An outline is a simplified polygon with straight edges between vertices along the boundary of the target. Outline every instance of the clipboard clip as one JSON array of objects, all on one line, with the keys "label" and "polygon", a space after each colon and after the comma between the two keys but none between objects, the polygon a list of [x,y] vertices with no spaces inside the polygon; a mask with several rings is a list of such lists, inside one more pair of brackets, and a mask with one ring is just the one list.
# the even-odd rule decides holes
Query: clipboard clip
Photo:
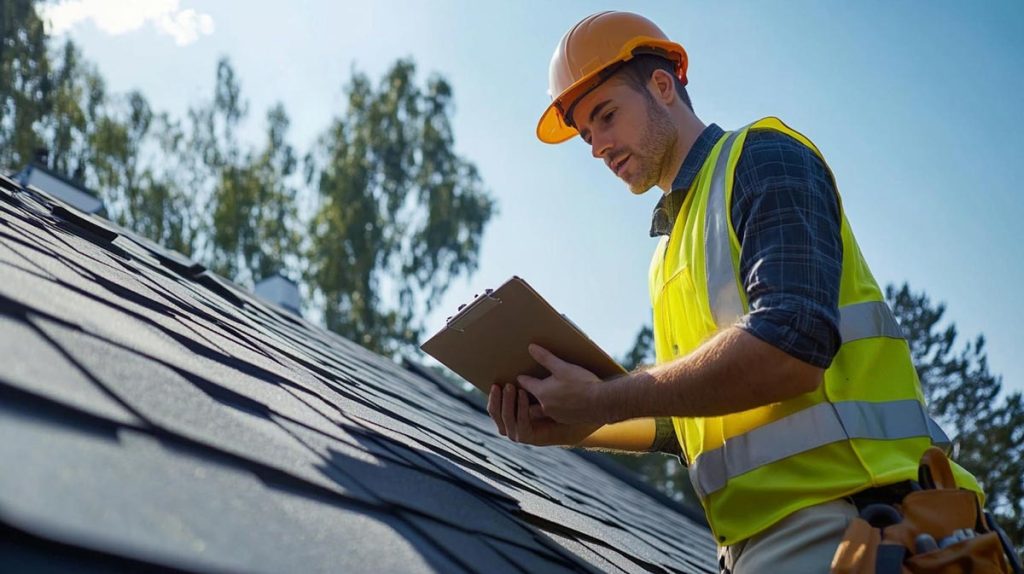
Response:
[{"label": "clipboard clip", "polygon": [[447,318],[446,321],[447,328],[463,333],[468,326],[497,306],[503,302],[500,299],[492,295],[493,289],[486,289],[483,296],[476,295],[474,301],[460,306],[456,315]]}]

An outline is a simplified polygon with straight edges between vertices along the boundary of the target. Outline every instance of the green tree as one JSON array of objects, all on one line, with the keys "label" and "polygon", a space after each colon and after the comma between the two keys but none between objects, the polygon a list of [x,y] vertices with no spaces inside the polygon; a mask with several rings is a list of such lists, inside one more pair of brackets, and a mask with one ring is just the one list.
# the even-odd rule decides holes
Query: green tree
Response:
[{"label": "green tree", "polygon": [[91,135],[92,159],[89,168],[92,176],[86,180],[100,192],[111,218],[118,223],[156,242],[187,254],[191,253],[194,234],[187,222],[192,214],[183,190],[167,173],[166,166],[174,150],[165,145],[166,140],[175,136],[165,114],[155,115],[140,92],[133,92],[115,102],[108,102],[107,112],[100,116]]},{"label": "green tree", "polygon": [[44,144],[36,130],[37,124],[45,114],[44,103],[48,98],[51,90],[49,47],[43,24],[37,15],[33,2],[22,0],[0,0],[0,168],[16,169],[31,161],[37,148]]},{"label": "green tree", "polygon": [[415,82],[415,64],[401,59],[384,75],[376,89],[366,75],[355,72],[346,90],[347,108],[320,139],[316,152],[306,157],[307,181],[318,193],[319,204],[309,228],[308,269],[306,275],[328,328],[373,350],[387,354],[418,341],[423,331],[422,317],[432,309],[455,276],[475,270],[484,226],[495,212],[495,203],[484,189],[476,167],[455,153],[450,120],[453,105],[451,86],[442,78],[433,75],[422,89]]},{"label": "green tree", "polygon": [[[144,211],[143,174],[140,165],[141,148],[149,133],[154,120],[153,114],[144,97],[135,91],[125,98],[125,115],[123,119],[112,113],[107,113],[98,118],[95,126],[91,131],[89,143],[92,148],[93,161],[89,164],[94,175],[96,187],[100,190],[112,219],[125,226],[137,230],[145,224],[140,221],[140,213]],[[147,233],[150,238],[158,239]]]},{"label": "green tree", "polygon": [[[17,168],[28,162],[39,147],[49,150],[49,168],[100,192],[112,219],[130,229],[192,257],[233,280],[248,285],[277,271],[295,277],[300,270],[326,327],[379,352],[390,353],[420,340],[423,317],[435,306],[453,278],[475,271],[484,227],[496,210],[474,165],[455,153],[450,119],[453,111],[452,87],[437,75],[418,85],[412,61],[398,61],[375,87],[364,74],[354,73],[346,92],[348,109],[331,123],[299,172],[296,150],[287,142],[289,118],[281,104],[268,111],[265,142],[252,148],[241,144],[238,132],[249,111],[237,75],[226,58],[219,61],[213,99],[192,107],[182,121],[152,110],[141,93],[108,96],[102,78],[69,40],[53,51],[32,1],[0,0],[0,155],[4,167]],[[299,191],[304,183],[316,192],[311,221],[301,221],[298,208]]]},{"label": "green tree", "polygon": [[241,88],[233,68],[225,57],[218,61],[213,99],[189,108],[182,162],[191,168],[189,182],[195,203],[200,206],[201,219],[199,225],[203,241],[199,257],[218,273],[232,279],[238,278],[246,267],[238,256],[242,244],[247,244],[251,228],[247,216],[252,200],[250,191],[255,183],[243,164],[243,153],[237,135],[241,122],[248,114],[248,105],[241,95]]},{"label": "green tree", "polygon": [[[192,155],[186,144],[186,138],[179,124],[165,113],[151,114],[140,95],[130,94],[128,117],[120,123],[114,122],[112,131],[125,133],[114,140],[123,144],[113,150],[99,150],[98,165],[102,165],[112,157],[121,163],[125,181],[122,208],[116,212],[116,220],[136,232],[166,247],[190,256],[196,251],[200,236],[201,210],[194,202],[192,192],[193,172],[189,171]],[[114,201],[109,188],[101,184],[100,188]]]},{"label": "green tree", "polygon": [[651,366],[654,362],[654,351],[653,330],[650,325],[643,325],[638,333],[631,348],[623,357],[619,363],[630,372],[644,366]]},{"label": "green tree", "polygon": [[92,66],[81,58],[80,50],[68,40],[54,53],[50,53],[48,39],[33,2],[2,0],[0,4],[0,161],[8,168],[19,168],[33,160],[37,149],[48,150],[48,167],[79,182],[84,182],[93,159],[91,143],[92,134],[102,113],[106,98],[104,82]]},{"label": "green tree", "polygon": [[64,43],[54,63],[48,95],[43,101],[43,115],[40,119],[39,129],[49,157],[48,168],[86,185],[90,168],[95,162],[94,133],[102,121],[107,102],[105,83],[91,64],[83,60],[79,49],[69,40]]},{"label": "green tree", "polygon": [[197,204],[209,206],[201,211],[207,216],[200,223],[205,244],[203,255],[213,270],[249,287],[261,279],[278,272],[288,275],[296,268],[301,237],[297,209],[297,160],[295,150],[287,141],[289,119],[283,105],[277,104],[268,111],[266,139],[260,149],[248,149],[239,141],[238,132],[248,113],[248,104],[242,95],[241,84],[228,59],[221,59],[218,64],[213,100],[190,109],[187,136],[179,152],[190,167]]},{"label": "green tree", "polygon": [[133,92],[121,97],[109,97],[101,76],[72,42],[66,41],[53,52],[33,2],[2,0],[0,4],[0,166],[18,170],[33,159],[37,149],[47,150],[47,168],[99,192],[112,220],[157,242],[190,255],[196,240],[195,211],[186,199],[183,185],[173,173],[173,159],[186,150],[177,144],[175,128],[165,114],[155,115],[141,93]]},{"label": "green tree", "polygon": [[286,138],[290,121],[283,105],[279,103],[267,112],[267,131],[265,145],[251,163],[260,184],[257,200],[257,242],[259,250],[248,256],[248,266],[254,271],[255,279],[263,279],[278,271],[290,275],[297,266],[302,235],[297,206],[298,192],[294,178],[299,176],[297,154]]},{"label": "green tree", "polygon": [[1024,404],[1020,392],[1002,393],[1002,378],[989,372],[984,339],[981,335],[963,345],[958,345],[955,323],[942,324],[946,308],[943,303],[933,304],[925,293],[914,293],[905,282],[899,289],[891,285],[886,288],[886,297],[903,329],[932,415],[949,434],[953,442],[952,458],[977,477],[986,491],[988,508],[993,511],[1018,548],[1024,547]]},{"label": "green tree", "polygon": [[278,104],[267,113],[267,135],[264,147],[257,152],[251,153],[237,165],[226,166],[213,199],[212,234],[218,270],[244,282],[257,281],[278,272],[288,273],[288,262],[293,268],[298,255],[300,238],[296,199],[297,191],[292,180],[296,173],[297,161],[294,149],[286,141],[289,120],[283,106]]}]

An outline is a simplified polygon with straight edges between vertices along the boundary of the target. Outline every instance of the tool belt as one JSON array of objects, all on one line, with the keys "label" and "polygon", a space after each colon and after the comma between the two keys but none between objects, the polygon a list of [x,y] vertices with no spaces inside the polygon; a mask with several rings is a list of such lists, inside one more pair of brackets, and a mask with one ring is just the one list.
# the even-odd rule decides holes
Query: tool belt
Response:
[{"label": "tool belt", "polygon": [[908,482],[893,488],[872,490],[854,498],[861,516],[852,520],[832,561],[832,574],[899,574],[1022,573],[1021,566],[1010,541],[988,513],[982,511],[976,493],[957,487],[946,455],[937,447],[930,447],[922,457],[918,482]]}]

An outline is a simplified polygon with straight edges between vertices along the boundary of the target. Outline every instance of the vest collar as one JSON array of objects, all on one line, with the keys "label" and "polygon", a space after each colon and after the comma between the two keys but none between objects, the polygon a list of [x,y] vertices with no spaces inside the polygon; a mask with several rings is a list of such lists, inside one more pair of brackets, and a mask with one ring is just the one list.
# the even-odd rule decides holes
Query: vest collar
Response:
[{"label": "vest collar", "polygon": [[670,234],[677,215],[683,204],[690,187],[716,143],[725,132],[716,124],[712,123],[703,130],[690,149],[673,182],[671,192],[662,196],[654,210],[650,232],[651,238]]}]

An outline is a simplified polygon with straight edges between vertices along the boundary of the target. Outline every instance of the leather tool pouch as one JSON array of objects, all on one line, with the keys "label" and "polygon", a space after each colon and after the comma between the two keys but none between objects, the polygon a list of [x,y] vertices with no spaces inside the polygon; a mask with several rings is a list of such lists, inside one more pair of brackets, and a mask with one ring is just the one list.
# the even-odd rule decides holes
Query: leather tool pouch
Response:
[{"label": "leather tool pouch", "polygon": [[832,574],[947,574],[970,573],[1020,573],[1013,547],[987,514],[982,513],[977,497],[972,491],[957,489],[947,456],[939,449],[931,446],[922,457],[919,476],[920,489],[909,493],[899,502],[892,504],[871,504],[861,509],[861,516],[852,521],[833,559]]}]

